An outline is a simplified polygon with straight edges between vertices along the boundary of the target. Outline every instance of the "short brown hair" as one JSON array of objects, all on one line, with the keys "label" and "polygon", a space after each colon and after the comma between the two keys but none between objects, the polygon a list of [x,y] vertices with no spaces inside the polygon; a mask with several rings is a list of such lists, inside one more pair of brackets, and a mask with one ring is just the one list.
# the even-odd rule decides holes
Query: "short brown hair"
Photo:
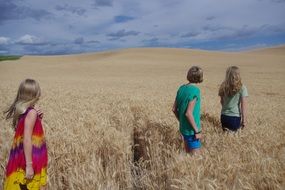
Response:
[{"label": "short brown hair", "polygon": [[187,80],[191,83],[201,83],[203,80],[203,71],[200,67],[196,66],[192,66],[189,70],[187,76]]}]

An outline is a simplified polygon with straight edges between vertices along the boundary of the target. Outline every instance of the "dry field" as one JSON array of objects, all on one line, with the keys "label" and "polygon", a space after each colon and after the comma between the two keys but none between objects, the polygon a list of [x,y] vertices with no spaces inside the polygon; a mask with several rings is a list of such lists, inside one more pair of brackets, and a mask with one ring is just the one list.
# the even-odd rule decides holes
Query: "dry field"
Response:
[{"label": "dry field", "polygon": [[[42,90],[42,98],[38,104],[44,112],[43,122],[49,149],[49,189],[56,190],[151,189],[265,189],[285,189],[285,46],[281,47],[240,53],[232,53],[212,52],[184,49],[129,49],[103,53],[48,57],[34,56],[24,56],[20,60],[0,62],[0,111],[4,111],[14,98],[20,81],[26,78],[33,78],[39,80]],[[177,88],[186,81],[186,72],[191,65],[200,65],[204,70],[204,82],[200,85],[202,96],[203,154],[192,157],[184,153],[178,130],[178,123],[171,111]],[[217,94],[219,85],[223,80],[226,68],[231,65],[236,65],[241,68],[243,83],[249,88],[248,125],[244,130],[234,134],[223,133],[219,122],[220,106]],[[13,131],[1,113],[0,120],[0,190],[2,188],[5,166],[13,136]]]}]

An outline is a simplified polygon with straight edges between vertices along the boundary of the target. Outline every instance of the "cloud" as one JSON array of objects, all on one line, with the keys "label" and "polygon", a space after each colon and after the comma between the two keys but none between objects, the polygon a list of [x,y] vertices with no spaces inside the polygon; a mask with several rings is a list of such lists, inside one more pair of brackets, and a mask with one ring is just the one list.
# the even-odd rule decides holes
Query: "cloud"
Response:
[{"label": "cloud", "polygon": [[113,0],[95,0],[94,3],[95,7],[104,6],[113,6]]},{"label": "cloud", "polygon": [[90,40],[85,43],[88,43],[93,44],[91,43],[97,44],[102,43],[100,41],[96,40]]},{"label": "cloud", "polygon": [[[1,44],[12,54],[24,54],[28,53],[51,54],[84,52],[89,52],[101,50],[110,50],[116,48],[126,48],[146,46],[189,47],[204,49],[223,49],[228,44],[236,44],[240,41],[246,41],[247,45],[262,44],[285,43],[285,4],[285,0],[255,0],[251,1],[245,0],[233,1],[223,0],[218,4],[211,0],[198,1],[192,0],[158,0],[154,1],[112,0],[89,0],[83,1],[53,0],[0,0],[0,36],[10,39],[1,39]],[[246,44],[240,43],[240,47]]]},{"label": "cloud", "polygon": [[80,38],[76,38],[74,41],[75,44],[83,44],[84,42],[84,38],[82,37],[78,37]]},{"label": "cloud", "polygon": [[98,47],[98,46],[91,43],[89,44],[87,40],[87,43],[83,43],[79,45],[74,43],[75,42],[68,42],[52,43],[48,43],[41,46],[28,45],[22,46],[24,51],[27,52],[24,54],[29,55],[55,55],[74,54],[86,52],[92,52],[101,50],[101,47]]},{"label": "cloud", "polygon": [[266,34],[274,33],[279,34],[284,34],[285,32],[285,27],[280,25],[276,25],[264,24],[266,25],[262,25],[258,30],[260,32],[262,32]]},{"label": "cloud", "polygon": [[117,23],[123,23],[127,22],[131,20],[134,20],[134,17],[127,16],[123,15],[119,15],[114,17],[114,21]]},{"label": "cloud", "polygon": [[7,55],[9,52],[10,51],[0,49],[0,55]]},{"label": "cloud", "polygon": [[215,32],[221,30],[227,30],[230,28],[228,27],[216,25],[206,25],[202,27],[202,30],[210,32]]},{"label": "cloud", "polygon": [[11,38],[4,37],[0,37],[0,45],[7,45],[9,43],[10,39]]},{"label": "cloud", "polygon": [[10,39],[5,37],[0,37],[0,55],[5,55],[9,54],[8,48]]},{"label": "cloud", "polygon": [[213,16],[209,16],[205,18],[207,19],[206,20],[210,21],[215,19],[217,17]]},{"label": "cloud", "polygon": [[265,43],[261,43],[263,44],[257,44],[246,46],[248,45],[242,46],[239,44],[231,44],[227,45],[223,48],[220,50],[225,51],[230,51],[228,52],[235,51],[245,51],[254,49],[263,48],[269,47],[271,46]]},{"label": "cloud", "polygon": [[200,34],[197,32],[189,32],[187,33],[186,33],[180,36],[183,38],[187,38],[194,37]]},{"label": "cloud", "polygon": [[[209,39],[222,39],[220,40],[227,39],[237,40],[242,39],[248,39],[254,37],[270,36],[272,35],[285,33],[285,28],[281,26],[272,25],[266,24],[267,25],[256,26],[258,27],[253,27],[246,25],[243,26],[238,28],[226,27],[222,27],[218,26],[214,27],[206,27],[208,32]],[[205,31],[205,26],[204,29]]]},{"label": "cloud", "polygon": [[65,5],[58,5],[54,8],[59,11],[64,11],[69,12],[73,14],[76,14],[80,16],[84,15],[86,11],[86,9],[79,7],[72,6],[67,4],[63,4]]},{"label": "cloud", "polygon": [[38,20],[51,16],[51,13],[43,9],[33,9],[27,6],[21,5],[17,5],[15,0],[8,0],[10,1],[1,0],[0,5],[0,23],[4,21],[13,20],[18,20],[28,18],[32,18]]},{"label": "cloud", "polygon": [[128,36],[136,36],[141,32],[135,31],[126,31],[125,29],[121,29],[123,30],[120,30],[116,32],[107,34],[107,36],[112,37],[110,40],[114,40],[122,38]]},{"label": "cloud", "polygon": [[152,38],[143,40],[141,41],[143,42],[145,46],[150,46],[151,47],[155,46],[159,46],[160,42],[159,43],[159,38],[155,37]]},{"label": "cloud", "polygon": [[271,0],[272,2],[279,3],[285,3],[285,0]]},{"label": "cloud", "polygon": [[110,41],[115,41],[120,40],[120,37],[113,37],[108,39]]},{"label": "cloud", "polygon": [[35,36],[27,34],[19,38],[16,42],[17,44],[24,45],[43,45],[47,43],[45,42],[39,38]]}]

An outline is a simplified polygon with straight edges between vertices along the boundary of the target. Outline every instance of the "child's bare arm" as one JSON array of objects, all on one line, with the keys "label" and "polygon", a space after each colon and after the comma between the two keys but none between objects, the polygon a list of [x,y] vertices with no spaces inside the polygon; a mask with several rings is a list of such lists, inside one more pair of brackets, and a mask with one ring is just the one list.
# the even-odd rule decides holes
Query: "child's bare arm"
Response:
[{"label": "child's bare arm", "polygon": [[[196,103],[196,99],[195,99],[191,101],[190,101],[187,108],[186,114],[185,114],[189,122],[193,128],[195,133],[195,137],[199,139],[201,138],[201,134],[199,132],[196,123],[194,119],[193,114],[194,107]],[[197,134],[198,133],[200,134]]]},{"label": "child's bare arm", "polygon": [[34,171],[32,165],[32,134],[35,123],[36,122],[37,114],[36,109],[35,111],[34,109],[29,111],[25,119],[24,128],[24,140],[23,138],[24,151],[26,162],[26,178],[28,179],[32,179],[34,174]]},{"label": "child's bare arm", "polygon": [[246,119],[247,109],[247,97],[242,97],[241,100],[241,126],[244,127],[246,126],[246,122],[247,118]]},{"label": "child's bare arm", "polygon": [[179,122],[178,110],[177,109],[177,103],[175,99],[172,109],[172,110],[176,117]]}]

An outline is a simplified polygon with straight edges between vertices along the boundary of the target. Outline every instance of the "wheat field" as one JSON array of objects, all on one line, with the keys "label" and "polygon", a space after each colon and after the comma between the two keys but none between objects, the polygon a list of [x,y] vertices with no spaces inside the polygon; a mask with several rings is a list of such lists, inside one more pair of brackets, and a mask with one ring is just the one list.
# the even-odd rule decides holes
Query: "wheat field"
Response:
[{"label": "wheat field", "polygon": [[[18,60],[0,62],[0,111],[4,111],[14,98],[19,84],[24,78],[33,78],[39,81],[42,91],[42,96],[38,104],[44,113],[43,121],[49,152],[48,182],[49,190],[90,190],[145,189],[149,190],[174,189],[285,189],[285,45],[280,47],[237,53],[214,52],[186,49],[148,48],[128,49],[109,52],[62,56],[25,56]],[[178,123],[171,110],[178,86],[186,82],[186,74],[189,68],[194,65],[202,66],[204,73],[204,82],[199,85],[202,95],[202,104],[201,117],[203,134],[201,155],[191,156],[184,152],[178,129]],[[219,85],[224,78],[226,68],[231,65],[240,66],[243,83],[247,86],[249,94],[248,105],[248,126],[238,133],[223,133],[219,121],[221,107],[217,96]],[[0,190],[3,186],[4,174],[14,131],[1,113],[0,120]]]}]

